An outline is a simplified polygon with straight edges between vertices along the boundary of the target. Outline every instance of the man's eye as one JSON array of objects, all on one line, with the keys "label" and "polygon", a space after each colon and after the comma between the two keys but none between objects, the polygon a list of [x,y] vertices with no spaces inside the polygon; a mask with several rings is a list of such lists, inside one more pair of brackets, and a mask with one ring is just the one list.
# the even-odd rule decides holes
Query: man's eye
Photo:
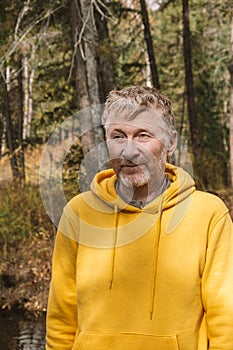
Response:
[{"label": "man's eye", "polygon": [[145,133],[140,133],[138,136],[138,137],[143,139],[150,138],[150,135]]},{"label": "man's eye", "polygon": [[113,134],[112,139],[120,139],[124,138],[124,136],[120,134],[116,134],[118,135],[114,135]]}]

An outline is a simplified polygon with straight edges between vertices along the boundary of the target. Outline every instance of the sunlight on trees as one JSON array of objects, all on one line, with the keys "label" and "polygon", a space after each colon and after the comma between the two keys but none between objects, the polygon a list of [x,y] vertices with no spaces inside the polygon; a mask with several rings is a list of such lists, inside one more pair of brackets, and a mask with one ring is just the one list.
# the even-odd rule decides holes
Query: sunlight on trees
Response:
[{"label": "sunlight on trees", "polygon": [[[232,140],[232,51],[231,45],[231,1],[181,0],[176,1],[168,0],[151,1],[123,0],[110,2],[103,0],[83,0],[79,2],[75,0],[56,0],[49,2],[42,1],[10,2],[9,0],[3,3],[1,15],[0,56],[1,88],[0,121],[0,141],[1,157],[9,157],[15,182],[19,181],[23,186],[25,179],[24,153],[29,145],[33,147],[38,144],[44,144],[56,126],[71,115],[93,104],[103,103],[109,91],[114,88],[121,88],[127,85],[140,85],[151,84],[160,87],[174,102],[177,128],[183,140],[189,147],[194,166],[198,184],[205,189],[215,189],[229,187],[233,177]],[[82,139],[84,155],[94,145],[103,139],[102,130],[93,131]],[[84,128],[93,124],[93,114],[79,127]],[[184,19],[189,19],[188,27]]]}]

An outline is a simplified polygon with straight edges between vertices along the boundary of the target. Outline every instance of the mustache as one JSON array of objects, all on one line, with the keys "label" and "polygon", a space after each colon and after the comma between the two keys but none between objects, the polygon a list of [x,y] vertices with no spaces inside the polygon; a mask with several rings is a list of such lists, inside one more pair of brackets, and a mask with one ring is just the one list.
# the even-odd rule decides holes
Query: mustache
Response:
[{"label": "mustache", "polygon": [[121,167],[131,167],[136,166],[141,164],[138,162],[132,161],[134,160],[129,160],[120,158],[116,158],[116,159],[109,160],[113,163],[116,164]]}]

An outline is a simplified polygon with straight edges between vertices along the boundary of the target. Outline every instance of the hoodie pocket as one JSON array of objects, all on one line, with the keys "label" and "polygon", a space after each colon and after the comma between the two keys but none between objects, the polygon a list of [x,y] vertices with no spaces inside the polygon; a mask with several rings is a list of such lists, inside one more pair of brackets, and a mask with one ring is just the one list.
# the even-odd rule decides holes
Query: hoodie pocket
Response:
[{"label": "hoodie pocket", "polygon": [[130,350],[179,350],[179,348],[176,335],[162,336],[149,335],[134,333],[109,333],[87,332],[81,332],[78,336],[73,346],[72,350]]}]

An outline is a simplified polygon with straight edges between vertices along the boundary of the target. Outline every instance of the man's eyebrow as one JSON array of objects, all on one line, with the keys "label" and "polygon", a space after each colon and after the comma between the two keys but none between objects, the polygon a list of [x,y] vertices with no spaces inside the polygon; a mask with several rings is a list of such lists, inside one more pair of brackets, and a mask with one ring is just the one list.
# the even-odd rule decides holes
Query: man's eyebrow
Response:
[{"label": "man's eyebrow", "polygon": [[[148,130],[148,128],[144,128],[138,127],[138,129],[137,129],[133,132],[137,134],[143,132],[148,132],[146,133],[152,134],[151,130]],[[110,134],[115,133],[113,132],[118,132],[124,134],[126,134],[126,132],[120,128],[115,128],[117,129],[113,129]]]},{"label": "man's eyebrow", "polygon": [[124,131],[122,129],[118,128],[114,129],[111,131],[111,135],[113,132],[117,132],[124,133]]},{"label": "man's eyebrow", "polygon": [[140,128],[136,131],[139,132],[144,132],[151,133],[151,130],[149,130],[146,128]]}]

